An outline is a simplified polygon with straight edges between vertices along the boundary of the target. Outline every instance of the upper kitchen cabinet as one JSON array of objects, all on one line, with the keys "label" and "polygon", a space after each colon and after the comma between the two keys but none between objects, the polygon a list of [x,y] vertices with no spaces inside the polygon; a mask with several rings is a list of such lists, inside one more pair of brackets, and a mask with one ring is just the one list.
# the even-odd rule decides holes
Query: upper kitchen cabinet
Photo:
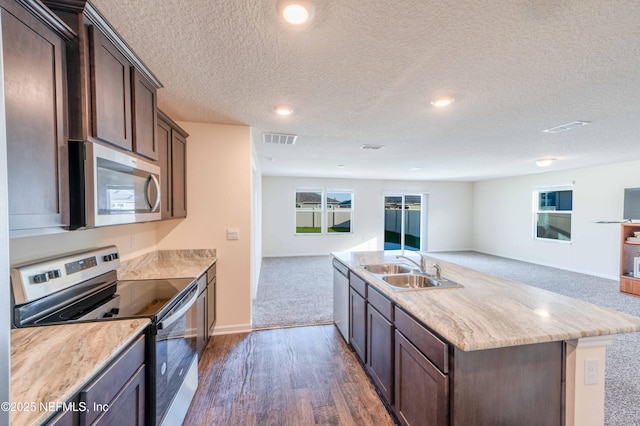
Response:
[{"label": "upper kitchen cabinet", "polygon": [[0,0],[0,16],[2,31],[2,68],[6,125],[4,130],[7,142],[9,227],[12,236],[30,235],[48,232],[52,229],[59,229],[69,223],[68,204],[68,174],[66,93],[66,43],[76,36],[71,29],[35,0]]},{"label": "upper kitchen cabinet", "polygon": [[67,23],[79,36],[67,46],[68,65],[70,125],[70,139],[109,143],[154,160],[158,159],[157,134],[157,89],[163,87],[153,74],[97,10],[88,2],[80,0],[44,0],[43,2]]},{"label": "upper kitchen cabinet", "polygon": [[161,190],[164,195],[161,200],[161,205],[162,219],[166,219],[183,218],[187,216],[186,165],[186,139],[189,135],[167,116],[158,109],[158,117],[157,136],[159,155],[158,163],[160,164],[162,180],[161,184],[162,186]]}]

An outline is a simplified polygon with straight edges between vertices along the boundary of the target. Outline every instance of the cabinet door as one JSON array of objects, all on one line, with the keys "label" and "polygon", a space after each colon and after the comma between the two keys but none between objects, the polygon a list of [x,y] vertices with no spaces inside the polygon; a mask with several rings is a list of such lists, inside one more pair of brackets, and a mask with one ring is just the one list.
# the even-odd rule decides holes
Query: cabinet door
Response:
[{"label": "cabinet door", "polygon": [[187,216],[187,206],[186,175],[186,139],[176,131],[172,131],[172,217],[177,218],[183,218]]},{"label": "cabinet door", "polygon": [[395,335],[395,395],[394,406],[397,417],[403,425],[412,425],[431,426],[448,424],[448,397],[449,385],[448,376],[442,373],[400,333],[396,330]]},{"label": "cabinet door", "polygon": [[161,209],[162,219],[169,219],[172,217],[171,198],[171,188],[172,184],[171,173],[171,128],[169,124],[162,120],[158,120],[157,132],[158,154],[158,161],[161,172]]},{"label": "cabinet door", "polygon": [[349,305],[350,326],[349,337],[350,343],[358,356],[363,363],[366,363],[366,324],[367,320],[366,311],[366,300],[357,292],[352,288],[350,288],[349,295]]},{"label": "cabinet door", "polygon": [[[130,380],[125,385],[109,406],[105,406],[102,415],[91,425],[102,426],[121,426],[125,425],[129,426],[145,426],[145,368],[143,365]],[[93,407],[87,407],[90,409],[96,409]]]},{"label": "cabinet door", "polygon": [[2,52],[4,83],[4,97],[6,117],[9,229],[13,231],[68,225],[68,160],[66,138],[67,129],[65,109],[66,86],[65,79],[65,43],[59,36],[15,3],[2,2],[0,10],[2,33]]},{"label": "cabinet door", "polygon": [[156,133],[157,125],[157,111],[156,88],[143,76],[135,69],[135,68],[131,68],[133,89],[132,93],[133,129],[133,139],[134,151],[139,154],[154,160],[157,160],[159,156]]},{"label": "cabinet door", "polygon": [[369,304],[367,314],[367,368],[376,385],[383,395],[389,404],[393,405],[394,360],[394,347],[393,343],[394,335],[394,325]]},{"label": "cabinet door", "polygon": [[132,151],[132,124],[131,101],[131,66],[129,62],[103,34],[93,26],[89,27],[91,50],[91,90],[92,112],[92,135],[96,138],[119,146],[127,150]]},{"label": "cabinet door", "polygon": [[208,331],[209,337],[211,334],[215,326],[216,320],[216,280],[214,277],[213,281],[209,282],[207,289],[208,293],[208,307],[207,305],[208,311],[207,315],[208,321]]}]

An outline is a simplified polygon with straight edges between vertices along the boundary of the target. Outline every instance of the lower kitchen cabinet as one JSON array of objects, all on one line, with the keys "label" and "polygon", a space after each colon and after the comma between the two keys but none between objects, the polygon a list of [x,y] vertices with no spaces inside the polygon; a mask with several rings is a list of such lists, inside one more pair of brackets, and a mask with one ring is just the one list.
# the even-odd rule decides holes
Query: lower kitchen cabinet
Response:
[{"label": "lower kitchen cabinet", "polygon": [[106,425],[131,426],[143,426],[146,422],[146,376],[145,359],[146,351],[144,334],[130,345],[95,378],[72,399],[65,403],[70,408],[58,413],[45,424],[49,426]]},{"label": "lower kitchen cabinet", "polygon": [[400,333],[396,330],[395,339],[395,412],[401,423],[405,425],[447,425],[449,409],[448,404],[449,381],[448,376],[439,371],[427,358]]},{"label": "lower kitchen cabinet", "polygon": [[203,275],[200,279],[204,284],[198,289],[199,295],[196,302],[197,322],[197,350],[198,358],[202,360],[202,355],[207,344],[208,340],[208,323],[207,316],[208,294],[206,282],[206,275]]},{"label": "lower kitchen cabinet", "polygon": [[[80,425],[87,425],[92,424],[143,425],[145,421],[145,337],[141,336],[101,374],[90,385],[80,392],[80,401],[86,403],[87,411],[80,412]],[[125,422],[114,422],[117,418]]]},{"label": "lower kitchen cabinet", "polygon": [[368,344],[367,349],[367,361],[366,366],[369,373],[381,393],[389,404],[392,405],[394,398],[393,392],[394,372],[394,344],[394,325],[389,321],[369,303],[367,315],[367,340]]},{"label": "lower kitchen cabinet", "polygon": [[351,287],[349,293],[349,339],[352,346],[360,360],[364,363],[366,363],[366,342],[367,326],[366,301],[364,297]]}]

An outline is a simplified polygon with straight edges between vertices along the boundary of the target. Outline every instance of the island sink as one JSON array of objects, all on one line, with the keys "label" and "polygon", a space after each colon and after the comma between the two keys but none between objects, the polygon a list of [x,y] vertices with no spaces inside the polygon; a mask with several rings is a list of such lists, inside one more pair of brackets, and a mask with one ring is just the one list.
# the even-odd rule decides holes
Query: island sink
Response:
[{"label": "island sink", "polygon": [[401,274],[399,275],[386,275],[382,277],[382,280],[389,285],[399,290],[433,289],[440,288],[449,288],[462,287],[460,284],[444,279],[437,280],[428,276],[419,274]]},{"label": "island sink", "polygon": [[383,264],[378,264],[362,265],[362,268],[372,273],[380,275],[409,273],[413,269],[409,266],[404,264],[396,263],[385,263]]}]

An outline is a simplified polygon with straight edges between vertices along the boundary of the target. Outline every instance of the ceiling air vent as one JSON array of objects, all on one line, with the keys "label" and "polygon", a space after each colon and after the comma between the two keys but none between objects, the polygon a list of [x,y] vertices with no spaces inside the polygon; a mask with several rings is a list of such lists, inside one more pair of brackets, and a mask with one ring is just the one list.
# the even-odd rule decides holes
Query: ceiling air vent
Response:
[{"label": "ceiling air vent", "polygon": [[385,146],[383,145],[377,145],[369,144],[365,144],[360,147],[360,148],[366,150],[379,150],[383,148]]},{"label": "ceiling air vent", "polygon": [[294,145],[297,139],[297,135],[287,134],[267,133],[263,133],[263,141],[265,144],[286,145]]},{"label": "ceiling air vent", "polygon": [[558,126],[543,130],[543,132],[550,133],[558,133],[560,132],[569,130],[589,124],[591,122],[585,121],[571,121],[573,122],[566,123]]}]

